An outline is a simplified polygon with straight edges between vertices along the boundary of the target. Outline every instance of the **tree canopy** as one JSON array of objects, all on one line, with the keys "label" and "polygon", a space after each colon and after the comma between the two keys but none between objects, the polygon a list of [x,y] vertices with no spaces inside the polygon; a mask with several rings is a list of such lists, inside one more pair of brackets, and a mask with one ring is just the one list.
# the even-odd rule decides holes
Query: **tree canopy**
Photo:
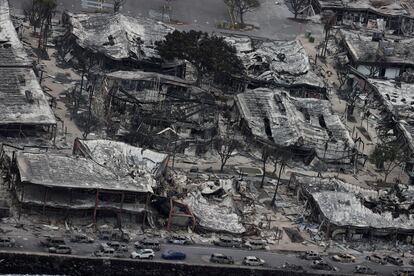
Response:
[{"label": "tree canopy", "polygon": [[224,0],[224,2],[228,7],[230,16],[233,26],[236,22],[236,14],[237,14],[240,20],[240,24],[243,28],[245,24],[244,21],[244,14],[251,11],[256,8],[260,6],[260,2],[257,0]]},{"label": "tree canopy", "polygon": [[214,36],[210,36],[206,33],[192,30],[188,32],[175,31],[167,35],[164,41],[160,41],[156,43],[158,52],[161,57],[166,60],[180,59],[190,61],[197,70],[197,83],[199,84],[203,76],[207,74],[216,75],[216,74],[239,75],[244,74],[244,68],[242,63],[237,54],[235,47],[227,43],[223,37]]},{"label": "tree canopy", "polygon": [[384,170],[384,182],[386,182],[389,174],[397,167],[402,165],[410,159],[410,151],[406,149],[406,148],[396,141],[389,141],[385,142],[382,142],[377,145],[374,150],[370,156],[370,161],[375,164],[377,168]]},{"label": "tree canopy", "polygon": [[51,26],[51,21],[56,9],[57,5],[56,0],[34,0],[24,8],[24,13],[27,19],[28,18],[30,23],[33,27],[35,33],[37,27],[40,27],[39,38],[39,48],[46,45],[47,43],[48,34],[50,30]]}]

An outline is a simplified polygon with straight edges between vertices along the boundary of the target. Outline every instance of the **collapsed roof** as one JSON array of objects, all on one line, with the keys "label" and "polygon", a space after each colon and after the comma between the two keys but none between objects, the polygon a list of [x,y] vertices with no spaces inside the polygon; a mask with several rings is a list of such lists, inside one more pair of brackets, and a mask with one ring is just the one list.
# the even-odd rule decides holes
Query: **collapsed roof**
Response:
[{"label": "collapsed roof", "polygon": [[168,155],[150,150],[132,146],[122,142],[107,140],[78,140],[82,152],[88,157],[100,165],[110,170],[120,176],[130,175],[132,170],[144,171],[154,176],[158,176],[162,173],[168,159]]},{"label": "collapsed roof", "polygon": [[311,65],[306,51],[298,40],[290,41],[279,41],[269,40],[265,41],[242,36],[234,36],[226,36],[226,41],[236,47],[238,54],[242,61],[247,71],[248,76],[254,80],[282,86],[299,86],[306,85],[321,88],[325,87],[323,80],[312,71]]},{"label": "collapsed roof", "polygon": [[57,123],[50,107],[47,100],[40,86],[32,69],[32,64],[27,55],[18,37],[9,15],[9,8],[7,0],[0,0],[0,97],[0,125],[8,125],[12,124],[25,125],[52,125]]},{"label": "collapsed roof", "polygon": [[90,159],[51,153],[39,153],[17,152],[16,156],[17,166],[19,170],[20,176],[22,182],[51,187],[64,188],[110,190],[119,191],[142,192],[152,192],[152,188],[155,184],[155,180],[148,174],[133,178],[128,175],[117,175],[94,161]]},{"label": "collapsed roof", "polygon": [[298,146],[308,149],[315,149],[317,156],[326,161],[349,162],[349,156],[345,153],[354,147],[354,143],[344,125],[338,115],[334,114],[329,101],[309,98],[297,98],[289,96],[283,90],[277,89],[258,88],[254,90],[249,90],[236,96],[236,104],[242,117],[246,122],[253,135],[268,142],[272,142],[281,147]]},{"label": "collapsed roof", "polygon": [[175,29],[162,23],[143,17],[131,17],[125,16],[119,13],[113,14],[75,14],[67,13],[69,16],[69,21],[71,25],[71,32],[77,38],[77,42],[80,47],[89,49],[94,52],[99,52],[114,60],[120,60],[130,58],[141,60],[148,60],[159,57],[155,49],[155,41],[163,40],[166,35]]},{"label": "collapsed roof", "polygon": [[213,95],[206,90],[194,86],[192,82],[181,78],[152,72],[134,71],[117,71],[109,73],[100,76],[98,84],[95,87],[96,95],[101,94],[103,98],[111,97],[112,107],[119,107],[122,113],[127,115],[128,119],[121,122],[122,127],[126,130],[130,128],[131,123],[137,123],[136,119],[131,118],[137,114],[140,114],[139,119],[142,122],[140,130],[140,134],[147,136],[153,141],[159,140],[163,138],[155,134],[169,127],[175,128],[180,127],[183,132],[187,132],[185,135],[189,134],[186,130],[193,129],[204,131],[212,130],[216,127],[217,121],[217,113]]},{"label": "collapsed roof", "polygon": [[396,43],[394,39],[384,39],[380,41],[372,41],[373,34],[368,32],[347,30],[341,29],[340,34],[354,62],[361,63],[379,63],[384,64],[407,65],[414,65],[414,39],[403,39]]},{"label": "collapsed roof", "polygon": [[223,200],[228,202],[225,204],[224,202],[218,203],[212,203],[207,200],[200,192],[192,192],[182,201],[189,206],[193,214],[196,218],[199,225],[205,229],[210,230],[208,231],[225,232],[235,234],[243,234],[246,230],[242,224],[239,216],[235,212],[232,207],[233,205],[231,196]]},{"label": "collapsed roof", "polygon": [[409,144],[411,149],[414,150],[414,112],[414,84],[411,84],[400,82],[386,80],[368,79],[368,81],[375,89],[376,95],[380,97],[381,103],[385,106],[386,110],[392,114],[397,122],[399,128],[401,129]]},{"label": "collapsed roof", "polygon": [[402,4],[392,0],[317,0],[322,9],[335,9],[350,10],[361,11],[366,10],[370,11],[374,13],[385,15],[396,16],[409,15],[409,12]]},{"label": "collapsed roof", "polygon": [[413,215],[404,215],[394,218],[391,212],[375,213],[364,205],[362,201],[365,198],[378,198],[380,193],[374,190],[366,189],[350,184],[344,182],[340,180],[331,178],[322,179],[318,177],[294,175],[296,182],[306,193],[312,197],[318,206],[321,213],[333,224],[340,226],[367,227],[378,229],[395,229],[414,230],[414,224]]}]

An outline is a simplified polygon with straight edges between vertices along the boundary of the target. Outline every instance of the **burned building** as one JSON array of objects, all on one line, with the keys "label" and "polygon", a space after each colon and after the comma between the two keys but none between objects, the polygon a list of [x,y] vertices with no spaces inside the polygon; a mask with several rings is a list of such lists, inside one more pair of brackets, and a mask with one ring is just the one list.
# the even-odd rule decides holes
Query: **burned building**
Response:
[{"label": "burned building", "polygon": [[384,37],[375,33],[363,31],[352,31],[342,29],[344,30],[340,30],[340,37],[348,54],[351,66],[352,66],[367,77],[388,78],[392,79],[399,78],[405,72],[414,69],[414,43],[412,39],[401,39],[401,37],[391,36]]},{"label": "burned building", "polygon": [[290,181],[290,186],[295,189],[296,193],[298,199],[306,203],[306,213],[309,219],[320,223],[320,229],[324,231],[327,238],[355,240],[368,239],[375,237],[381,237],[393,240],[411,240],[414,235],[414,225],[412,205],[412,199],[413,189],[401,185],[395,189],[381,190],[371,190],[347,183],[335,178],[324,178],[293,174]]},{"label": "burned building", "polygon": [[[413,113],[414,95],[414,84],[410,83],[406,83],[398,81],[373,79],[366,78],[360,74],[354,73],[352,78],[354,82],[355,93],[367,98],[367,102],[374,104],[378,111],[378,120],[387,126],[400,144],[402,148],[406,148],[414,157],[414,143],[413,139],[414,133],[414,117]],[[406,170],[410,178],[410,182],[414,184],[414,167],[413,160],[404,165]],[[390,121],[390,125],[386,123]]]},{"label": "burned building", "polygon": [[[159,22],[143,17],[131,17],[120,14],[122,13],[108,14],[97,13],[91,14],[80,14],[64,13],[62,19],[63,23],[67,26],[67,31],[59,40],[59,49],[60,53],[67,63],[70,61],[75,65],[81,65],[86,59],[88,64],[97,64],[104,69],[115,69],[147,68],[160,69],[161,60],[155,48],[155,42],[163,40],[166,35],[175,29]],[[171,69],[175,70],[179,64],[163,64],[165,70]],[[173,72],[179,75],[183,72]]]},{"label": "burned building", "polygon": [[354,143],[348,131],[338,115],[334,114],[329,101],[310,98],[298,98],[290,96],[286,91],[279,89],[273,89],[259,88],[254,90],[250,90],[235,97],[236,105],[239,115],[239,120],[241,128],[257,142],[265,144],[271,144],[285,148],[290,148],[292,152],[302,156],[308,162],[315,156],[326,162],[335,163],[351,163],[354,147]]},{"label": "burned building", "polygon": [[0,0],[0,7],[0,91],[0,136],[35,136],[40,132],[49,132],[52,137],[56,125],[56,121],[47,99],[39,83],[33,70],[32,62],[27,55],[18,37],[15,29],[10,18],[8,3],[6,0]]},{"label": "burned building", "polygon": [[326,86],[322,78],[313,71],[309,58],[305,50],[299,41],[278,41],[233,35],[231,36],[226,36],[226,41],[235,47],[246,69],[247,75],[247,83],[250,88],[265,87],[282,87],[287,88],[292,95],[298,97],[312,97],[325,99]]},{"label": "burned building", "polygon": [[409,35],[413,33],[414,29],[414,21],[413,12],[414,10],[410,1],[403,0],[399,1],[362,0],[314,0],[311,2],[315,12],[319,13],[325,11],[334,11],[336,18],[336,23],[339,25],[345,25],[357,27],[364,27],[377,30],[381,32],[386,31],[394,32],[400,34]]},{"label": "burned building", "polygon": [[10,187],[15,191],[17,199],[23,206],[30,206],[30,210],[39,210],[59,213],[63,210],[66,215],[91,216],[95,222],[101,216],[112,216],[117,218],[119,222],[123,219],[141,222],[150,211],[147,207],[149,198],[158,187],[159,181],[155,177],[161,177],[164,172],[168,156],[164,154],[133,147],[122,143],[103,140],[76,140],[74,147],[74,155],[68,155],[61,152],[19,151],[1,154],[2,158],[10,160]]},{"label": "burned building", "polygon": [[[163,150],[175,140],[177,150],[182,149],[189,145],[195,145],[201,149],[207,145],[215,134],[218,120],[214,98],[209,92],[194,86],[191,82],[177,77],[152,72],[134,71],[118,71],[98,76],[94,94],[96,99],[94,103],[95,116],[99,118],[108,116],[112,118],[109,127],[114,128],[115,136],[132,143],[138,142],[143,145]],[[103,115],[98,114],[103,111]],[[172,131],[164,131],[169,129]]]},{"label": "burned building", "polygon": [[[142,171],[150,174],[155,180],[159,181],[165,174],[169,158],[167,154],[161,153],[146,149],[135,147],[121,142],[108,140],[86,140],[76,139],[74,143],[73,153],[93,160],[102,166],[104,166],[111,170],[117,175],[138,174]],[[132,173],[134,169],[136,172]]]}]

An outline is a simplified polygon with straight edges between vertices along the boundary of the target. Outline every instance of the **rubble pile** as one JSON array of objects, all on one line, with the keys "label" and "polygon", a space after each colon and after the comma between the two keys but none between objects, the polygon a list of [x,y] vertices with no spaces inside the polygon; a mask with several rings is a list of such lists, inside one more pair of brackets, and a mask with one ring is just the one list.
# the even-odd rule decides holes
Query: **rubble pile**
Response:
[{"label": "rubble pile", "polygon": [[299,41],[268,41],[254,40],[250,38],[231,36],[226,40],[235,46],[239,55],[243,62],[249,77],[257,81],[285,86],[306,85],[321,88],[325,87],[324,81],[313,72],[307,53]]}]

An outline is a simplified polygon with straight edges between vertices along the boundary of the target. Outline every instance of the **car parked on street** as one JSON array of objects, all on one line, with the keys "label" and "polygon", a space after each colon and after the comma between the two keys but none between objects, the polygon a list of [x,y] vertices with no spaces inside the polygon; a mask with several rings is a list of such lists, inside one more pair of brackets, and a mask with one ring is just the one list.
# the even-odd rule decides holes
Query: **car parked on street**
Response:
[{"label": "car parked on street", "polygon": [[333,255],[331,259],[337,262],[346,263],[350,263],[355,262],[356,258],[352,255],[351,254],[341,253],[342,254]]},{"label": "car parked on street", "polygon": [[240,241],[234,238],[225,236],[223,236],[218,239],[213,241],[213,244],[217,246],[226,247],[237,247],[237,248],[241,247],[241,245]]},{"label": "car parked on street", "polygon": [[169,243],[183,245],[187,245],[192,244],[192,241],[189,239],[183,236],[179,235],[171,235],[167,240]]},{"label": "car parked on street", "polygon": [[155,257],[155,253],[154,250],[150,249],[140,249],[142,250],[135,251],[131,253],[131,258],[134,259],[148,259],[150,260],[154,258]]},{"label": "car parked on street", "polygon": [[401,266],[404,264],[402,259],[401,258],[396,256],[389,255],[386,257],[386,261],[387,259],[388,263],[390,263],[394,265]]},{"label": "car parked on street", "polygon": [[371,268],[367,266],[361,265],[357,265],[354,270],[354,273],[357,274],[372,275],[376,275],[377,273],[376,271]]},{"label": "car parked on street", "polygon": [[267,245],[267,242],[263,240],[259,239],[249,239],[251,240],[247,240],[243,245],[243,247],[248,249],[251,250],[265,250]]},{"label": "car parked on street", "polygon": [[303,253],[299,256],[299,257],[303,259],[308,260],[318,261],[322,260],[322,259],[319,253],[318,253],[311,251],[307,251]]},{"label": "car parked on street", "polygon": [[108,240],[122,242],[129,242],[130,240],[130,236],[126,233],[118,229],[114,229],[112,230],[105,228],[99,230],[99,239],[104,240]]},{"label": "car parked on street", "polygon": [[9,237],[1,237],[0,240],[0,247],[14,247],[15,245],[15,240]]},{"label": "car parked on street", "polygon": [[60,245],[64,245],[66,244],[64,239],[61,237],[54,237],[48,236],[42,240],[41,239],[40,244],[45,247],[56,247]]},{"label": "car parked on street", "polygon": [[377,254],[373,254],[371,255],[366,257],[366,259],[372,262],[384,265],[387,264],[387,259],[384,257]]},{"label": "car parked on street", "polygon": [[335,267],[328,263],[324,261],[313,261],[311,265],[311,268],[318,270],[333,271],[337,270],[335,268]]},{"label": "car parked on street", "polygon": [[134,244],[137,249],[152,249],[155,251],[160,251],[160,243],[158,240],[154,239],[148,239],[146,238],[140,241],[135,242],[135,244]]},{"label": "car parked on street", "polygon": [[97,257],[114,257],[115,253],[115,250],[113,248],[109,247],[104,247],[106,248],[103,248],[94,252],[94,255]]},{"label": "car parked on street", "polygon": [[108,241],[110,242],[103,243],[101,244],[101,248],[105,247],[107,246],[112,248],[116,251],[123,252],[128,252],[128,246],[127,244],[123,244],[119,242],[115,241]]},{"label": "car parked on street", "polygon": [[172,250],[166,250],[166,251],[162,253],[161,257],[164,259],[169,260],[182,260],[186,259],[186,254],[180,251]]},{"label": "car parked on street", "polygon": [[71,242],[76,243],[93,243],[94,241],[94,239],[84,234],[76,233],[78,234],[73,234],[70,239]]},{"label": "car parked on street", "polygon": [[214,263],[225,264],[234,264],[234,261],[232,257],[219,253],[213,253],[210,257],[210,262]]},{"label": "car parked on street", "polygon": [[399,269],[395,271],[394,271],[392,275],[395,276],[414,276],[414,270],[413,270],[409,268],[401,268]]},{"label": "car parked on street", "polygon": [[118,229],[113,229],[111,235],[111,240],[114,241],[122,242],[126,243],[130,241],[130,237],[129,234],[122,231]]},{"label": "car parked on street", "polygon": [[262,259],[255,256],[245,256],[243,260],[243,264],[250,266],[263,266],[265,263],[266,262]]},{"label": "car parked on street", "polygon": [[68,255],[72,254],[72,250],[69,246],[65,245],[59,245],[55,247],[51,247],[48,249],[49,253],[60,254],[68,254]]}]

